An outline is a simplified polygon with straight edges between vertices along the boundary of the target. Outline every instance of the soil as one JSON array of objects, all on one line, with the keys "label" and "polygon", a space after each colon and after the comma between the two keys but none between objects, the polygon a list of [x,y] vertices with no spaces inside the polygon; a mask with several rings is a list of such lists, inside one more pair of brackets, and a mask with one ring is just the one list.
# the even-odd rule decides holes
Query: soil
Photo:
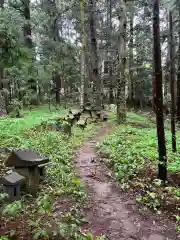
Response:
[{"label": "soil", "polygon": [[3,117],[7,115],[8,114],[4,111],[0,111],[0,117]]},{"label": "soil", "polygon": [[76,150],[75,155],[75,166],[80,180],[86,184],[89,199],[88,203],[84,210],[85,217],[90,221],[82,227],[86,230],[91,232],[96,236],[105,235],[107,239],[112,240],[178,240],[180,237],[176,235],[175,226],[173,222],[171,223],[165,215],[156,215],[150,212],[144,212],[130,194],[122,192],[120,190],[117,183],[113,180],[111,172],[103,164],[96,152],[96,143],[104,138],[106,134],[112,132],[113,125],[102,126],[97,135],[93,137]]},{"label": "soil", "polygon": [[[84,215],[90,221],[82,226],[84,230],[91,231],[96,236],[105,235],[107,239],[112,240],[180,240],[180,236],[176,235],[174,223],[169,221],[167,216],[161,215],[156,215],[150,212],[144,212],[135,201],[133,195],[129,193],[121,192],[114,178],[112,173],[104,164],[101,157],[96,153],[96,143],[101,140],[104,139],[107,134],[112,132],[114,126],[110,124],[104,124],[98,131],[96,135],[90,138],[80,147],[75,150],[75,166],[80,180],[86,184],[89,200],[84,209]],[[18,223],[13,221],[7,224],[0,220],[0,236],[6,233],[11,229],[15,229],[18,233],[18,237],[13,239],[21,239],[25,240],[32,239],[30,232],[27,228],[25,219],[19,219]],[[71,199],[63,198],[58,198],[54,207],[54,216],[57,217],[60,213],[68,211],[72,203]]]},{"label": "soil", "polygon": [[147,124],[141,123],[131,122],[127,122],[126,126],[127,125],[128,125],[138,128],[142,129],[143,128],[149,128],[149,125]]},{"label": "soil", "polygon": [[170,177],[170,181],[172,181],[172,183],[176,186],[180,187],[180,172],[178,173],[171,173],[169,177]]}]

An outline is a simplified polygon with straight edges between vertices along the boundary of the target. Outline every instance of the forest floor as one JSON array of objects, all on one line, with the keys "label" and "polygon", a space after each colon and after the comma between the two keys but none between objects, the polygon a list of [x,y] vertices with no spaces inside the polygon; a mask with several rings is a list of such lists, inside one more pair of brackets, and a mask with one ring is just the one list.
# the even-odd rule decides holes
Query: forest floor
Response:
[{"label": "forest floor", "polygon": [[157,216],[149,212],[148,213],[142,210],[135,200],[133,195],[121,191],[117,183],[114,179],[114,174],[104,165],[104,161],[101,157],[97,155],[96,143],[104,138],[106,134],[112,131],[112,125],[107,125],[107,126],[100,128],[96,136],[89,140],[81,147],[76,152],[76,169],[79,175],[80,180],[86,183],[89,199],[89,203],[85,210],[86,218],[90,221],[83,227],[91,231],[94,236],[104,235],[106,239],[115,240],[162,240],[167,239],[172,240],[179,239],[176,234],[175,228],[174,224],[170,224],[169,220],[161,214],[161,216]]},{"label": "forest floor", "polygon": [[[165,239],[174,240],[178,239],[175,228],[179,226],[178,214],[180,191],[178,185],[180,183],[178,179],[180,167],[178,154],[171,154],[171,137],[168,128],[166,130],[168,157],[169,162],[168,166],[169,176],[175,186],[169,185],[165,188],[158,181],[152,182],[156,179],[157,161],[157,148],[156,129],[154,123],[145,116],[133,113],[128,113],[127,123],[115,127],[115,116],[113,112],[108,123],[94,124],[89,124],[84,131],[74,127],[71,139],[63,135],[51,128],[52,118],[63,114],[67,111],[62,109],[49,112],[48,107],[41,107],[24,113],[24,118],[20,119],[1,118],[0,123],[1,134],[0,139],[1,147],[18,148],[30,148],[50,158],[51,162],[47,170],[47,178],[41,185],[36,198],[25,194],[20,201],[2,207],[2,212],[0,220],[0,236],[7,236],[1,239],[21,239],[25,240],[38,239],[96,240],[109,239],[114,240],[118,239],[155,240]],[[8,156],[1,154],[1,162]],[[40,125],[46,120],[46,125]],[[178,221],[175,227],[175,217]],[[178,131],[178,140],[180,135]]]}]

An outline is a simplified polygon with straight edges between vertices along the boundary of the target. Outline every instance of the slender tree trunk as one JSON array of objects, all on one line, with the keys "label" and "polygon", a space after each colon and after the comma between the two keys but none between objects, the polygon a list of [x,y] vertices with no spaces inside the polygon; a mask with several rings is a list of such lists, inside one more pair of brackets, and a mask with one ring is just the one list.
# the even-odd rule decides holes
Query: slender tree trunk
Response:
[{"label": "slender tree trunk", "polygon": [[175,74],[175,68],[174,51],[174,47],[173,30],[173,26],[172,13],[170,10],[169,15],[169,33],[170,39],[169,43],[170,55],[170,74],[171,98],[171,124],[172,142],[172,151],[175,152],[176,152],[176,139],[175,122],[175,97],[174,92]]},{"label": "slender tree trunk", "polygon": [[88,100],[87,91],[87,82],[85,65],[87,64],[87,59],[88,61],[86,54],[86,41],[85,24],[85,17],[84,0],[80,0],[80,5],[81,23],[81,28],[82,34],[81,32],[82,44],[81,61],[81,92],[80,103],[81,107],[82,107],[87,104]]},{"label": "slender tree trunk", "polygon": [[4,89],[3,88],[3,83],[4,73],[4,69],[2,64],[0,67],[0,90]]},{"label": "slender tree trunk", "polygon": [[168,72],[169,66],[169,52],[168,50],[166,62],[167,70],[166,70],[164,78],[165,78],[164,81],[164,97],[166,97],[169,91],[168,92],[169,88],[168,86],[169,84],[169,70]]},{"label": "slender tree trunk", "polygon": [[56,104],[59,104],[60,102],[60,91],[57,87],[56,92]]},{"label": "slender tree trunk", "polygon": [[0,8],[3,8],[4,4],[4,0],[0,0]]},{"label": "slender tree trunk", "polygon": [[95,12],[95,0],[89,0],[89,21],[90,25],[91,43],[91,53],[92,71],[93,81],[94,83],[96,96],[95,97],[95,103],[96,107],[100,108],[101,106],[101,84],[99,70],[99,62],[97,50],[97,46],[96,31],[94,14]]},{"label": "slender tree trunk", "polygon": [[85,88],[84,90],[85,80],[85,64],[83,51],[82,49],[81,58],[81,85],[80,100],[80,106],[83,107],[85,105],[84,100],[85,90],[84,92]]},{"label": "slender tree trunk", "polygon": [[[0,90],[4,89],[3,88],[3,82],[4,72],[3,61],[1,61],[2,63],[0,65]],[[0,3],[0,8],[2,8],[3,10],[4,4],[4,0],[1,0]],[[4,55],[2,53],[3,51],[2,46],[0,49],[0,54]]]},{"label": "slender tree trunk", "polygon": [[59,74],[60,73],[56,71],[55,73],[55,77],[56,91],[56,104],[60,104],[60,96],[61,82],[61,75]]},{"label": "slender tree trunk", "polygon": [[112,66],[110,63],[109,74],[110,83],[109,90],[109,104],[113,104],[114,102],[113,87],[112,80],[113,82],[113,75]]},{"label": "slender tree trunk", "polygon": [[178,35],[178,39],[179,43],[178,52],[179,52],[178,57],[178,64],[177,79],[177,120],[180,124],[180,5],[179,8],[179,21],[178,26],[179,24],[178,28],[179,26]]},{"label": "slender tree trunk", "polygon": [[134,4],[133,2],[131,7],[130,5],[130,32],[129,53],[129,94],[128,94],[130,102],[131,107],[132,107],[134,99],[134,87],[133,70],[132,71],[133,64],[133,45],[134,31],[133,27],[134,17],[134,8],[133,4]]},{"label": "slender tree trunk", "polygon": [[159,171],[158,172],[158,176],[161,180],[166,181],[167,179],[167,165],[166,152],[165,137],[164,126],[163,105],[162,82],[162,77],[161,58],[160,37],[159,15],[159,0],[154,0],[153,5],[153,39],[154,45],[153,49],[154,65],[154,79],[155,83],[154,90],[154,94],[155,106],[156,114],[157,132],[158,142],[159,162],[158,167]]},{"label": "slender tree trunk", "polygon": [[16,81],[17,89],[17,96],[19,101],[23,100],[22,99],[21,93],[20,90],[20,85],[18,80]]},{"label": "slender tree trunk", "polygon": [[[156,104],[155,99],[156,85],[156,80],[154,76],[153,75],[152,84],[152,96],[153,94],[152,101],[152,109],[155,114],[156,114]],[[155,66],[152,67],[155,68]],[[156,70],[154,69],[153,69],[154,71]]]},{"label": "slender tree trunk", "polygon": [[125,121],[126,117],[126,108],[125,89],[125,83],[126,85],[125,75],[126,55],[126,12],[126,2],[125,0],[121,0],[120,3],[120,7],[121,9],[119,18],[120,24],[120,36],[119,43],[120,41],[119,50],[119,76],[117,86],[117,123],[119,124]]},{"label": "slender tree trunk", "polygon": [[[107,17],[108,31],[107,35],[108,39],[107,38],[108,45],[108,49],[109,47],[111,51],[112,45],[112,16],[112,0],[107,0]],[[114,102],[113,89],[113,82],[112,82],[113,80],[112,61],[109,66],[109,104],[112,104]]]},{"label": "slender tree trunk", "polygon": [[12,100],[12,92],[11,85],[11,81],[9,80],[8,84],[9,98],[10,103]]}]

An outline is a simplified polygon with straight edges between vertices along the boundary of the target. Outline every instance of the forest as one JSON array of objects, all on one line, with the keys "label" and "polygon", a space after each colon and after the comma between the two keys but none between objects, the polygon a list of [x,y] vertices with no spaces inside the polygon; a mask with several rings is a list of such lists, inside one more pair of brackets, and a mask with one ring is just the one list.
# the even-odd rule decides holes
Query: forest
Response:
[{"label": "forest", "polygon": [[180,240],[180,56],[180,0],[53,0],[0,0],[0,240],[150,240]]}]

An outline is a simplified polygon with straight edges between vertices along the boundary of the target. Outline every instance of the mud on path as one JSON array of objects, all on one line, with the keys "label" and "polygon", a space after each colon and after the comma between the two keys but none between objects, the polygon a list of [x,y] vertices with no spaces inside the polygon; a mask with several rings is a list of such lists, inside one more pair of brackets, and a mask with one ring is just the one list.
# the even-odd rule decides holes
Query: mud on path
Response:
[{"label": "mud on path", "polygon": [[[180,239],[175,232],[175,227],[164,217],[156,216],[151,213],[143,213],[143,211],[131,196],[120,191],[115,181],[110,177],[109,170],[105,167],[96,153],[96,143],[104,138],[108,133],[112,132],[112,125],[105,125],[100,128],[97,135],[88,140],[85,144],[76,150],[75,155],[75,166],[80,180],[85,183],[89,197],[89,201],[85,209],[85,216],[90,222],[84,225],[84,229],[90,230],[95,236],[104,235],[110,240],[176,240]],[[96,174],[93,173],[96,167]]]}]

